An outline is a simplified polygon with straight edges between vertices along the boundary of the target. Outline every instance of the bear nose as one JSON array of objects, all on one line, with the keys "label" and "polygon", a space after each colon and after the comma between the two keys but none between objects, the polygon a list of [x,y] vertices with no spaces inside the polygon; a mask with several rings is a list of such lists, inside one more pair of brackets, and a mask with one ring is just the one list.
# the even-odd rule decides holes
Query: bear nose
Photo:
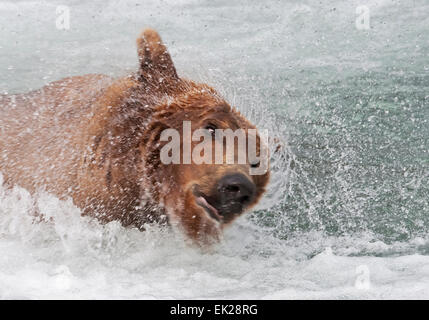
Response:
[{"label": "bear nose", "polygon": [[220,195],[223,202],[237,202],[242,205],[246,205],[250,203],[253,199],[256,189],[254,183],[250,181],[247,177],[242,174],[231,174],[223,177],[218,183],[218,191]]}]

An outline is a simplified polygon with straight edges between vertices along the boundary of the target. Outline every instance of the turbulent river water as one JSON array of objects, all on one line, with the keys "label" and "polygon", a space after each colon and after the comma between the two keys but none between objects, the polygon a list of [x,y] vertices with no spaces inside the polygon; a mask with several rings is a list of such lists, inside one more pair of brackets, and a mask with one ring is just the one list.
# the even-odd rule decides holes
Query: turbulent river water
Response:
[{"label": "turbulent river water", "polygon": [[[111,1],[0,1],[0,93],[25,92],[66,76],[95,73],[123,76],[137,68],[135,38],[144,26],[150,26],[158,30],[169,48],[180,75],[212,84],[261,129],[267,129],[283,143],[283,148],[272,160],[273,173],[267,195],[253,212],[242,218],[226,231],[224,241],[208,253],[185,246],[179,234],[154,226],[143,233],[113,223],[103,226],[79,215],[79,210],[69,201],[61,201],[44,192],[34,197],[22,188],[6,190],[0,181],[0,298],[168,298],[298,299],[303,298],[429,298],[429,2],[425,0],[401,1],[392,0],[310,1]],[[70,12],[70,26],[66,31],[58,27],[58,17],[62,12],[65,2]],[[56,222],[34,224],[30,215],[36,208]]]}]

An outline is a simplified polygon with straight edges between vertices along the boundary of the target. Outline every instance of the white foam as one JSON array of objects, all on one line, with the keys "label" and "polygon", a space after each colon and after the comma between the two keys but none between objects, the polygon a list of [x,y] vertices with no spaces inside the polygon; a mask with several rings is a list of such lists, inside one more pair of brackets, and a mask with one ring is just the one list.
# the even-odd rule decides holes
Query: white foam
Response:
[{"label": "white foam", "polygon": [[[182,298],[186,299],[209,298],[269,299],[324,298],[417,298],[429,295],[429,257],[414,254],[395,257],[349,256],[364,250],[374,253],[387,252],[395,247],[380,243],[371,245],[366,238],[327,238],[317,233],[283,241],[275,238],[266,231],[243,219],[226,232],[225,241],[209,252],[187,247],[182,240],[168,229],[151,227],[145,232],[123,228],[117,222],[103,226],[88,218],[80,217],[79,210],[69,201],[61,201],[45,193],[32,198],[24,189],[5,190],[3,186],[0,190],[0,298],[6,299],[15,298],[85,298],[92,299],[115,298],[126,299],[136,298],[159,299]],[[355,285],[359,275],[356,270],[361,265],[369,269],[370,289],[361,289]],[[53,221],[37,223],[33,221],[34,206]]]}]

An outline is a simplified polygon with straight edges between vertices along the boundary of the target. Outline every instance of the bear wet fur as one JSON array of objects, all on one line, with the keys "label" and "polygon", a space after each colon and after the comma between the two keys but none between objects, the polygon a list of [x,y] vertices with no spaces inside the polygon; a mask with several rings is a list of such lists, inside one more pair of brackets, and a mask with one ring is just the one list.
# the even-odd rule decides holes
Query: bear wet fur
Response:
[{"label": "bear wet fur", "polygon": [[[160,149],[164,143],[159,140],[163,129],[173,128],[182,131],[184,120],[191,121],[193,130],[203,127],[209,122],[218,128],[253,129],[253,125],[231,106],[210,86],[193,82],[179,77],[169,54],[157,33],[151,29],[146,29],[137,39],[139,70],[134,74],[118,79],[96,74],[66,78],[49,84],[38,90],[23,94],[0,96],[0,170],[7,186],[19,185],[33,193],[39,190],[45,190],[63,199],[72,198],[75,205],[81,208],[83,215],[94,216],[102,222],[120,221],[123,226],[130,226],[142,229],[144,224],[153,222],[168,223],[181,229],[190,239],[199,244],[213,243],[221,239],[222,229],[243,211],[253,206],[264,192],[269,178],[269,172],[258,176],[249,176],[248,164],[163,164],[160,160]],[[195,187],[199,193],[216,202],[216,187],[223,176],[237,173],[255,187],[251,198],[241,211],[223,215],[221,220],[214,219],[196,200]],[[220,202],[216,205],[220,212],[228,205]]]}]

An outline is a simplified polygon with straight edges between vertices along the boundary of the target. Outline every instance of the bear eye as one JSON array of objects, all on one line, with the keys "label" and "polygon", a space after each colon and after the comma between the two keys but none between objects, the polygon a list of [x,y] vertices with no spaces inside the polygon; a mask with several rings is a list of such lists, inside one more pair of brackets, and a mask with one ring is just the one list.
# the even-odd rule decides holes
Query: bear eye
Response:
[{"label": "bear eye", "polygon": [[253,168],[255,168],[259,167],[260,162],[259,161],[257,162],[252,163],[249,165]]},{"label": "bear eye", "polygon": [[208,130],[211,134],[214,134],[216,129],[218,128],[216,126],[212,124],[207,124],[209,125],[206,125],[204,129]]}]

